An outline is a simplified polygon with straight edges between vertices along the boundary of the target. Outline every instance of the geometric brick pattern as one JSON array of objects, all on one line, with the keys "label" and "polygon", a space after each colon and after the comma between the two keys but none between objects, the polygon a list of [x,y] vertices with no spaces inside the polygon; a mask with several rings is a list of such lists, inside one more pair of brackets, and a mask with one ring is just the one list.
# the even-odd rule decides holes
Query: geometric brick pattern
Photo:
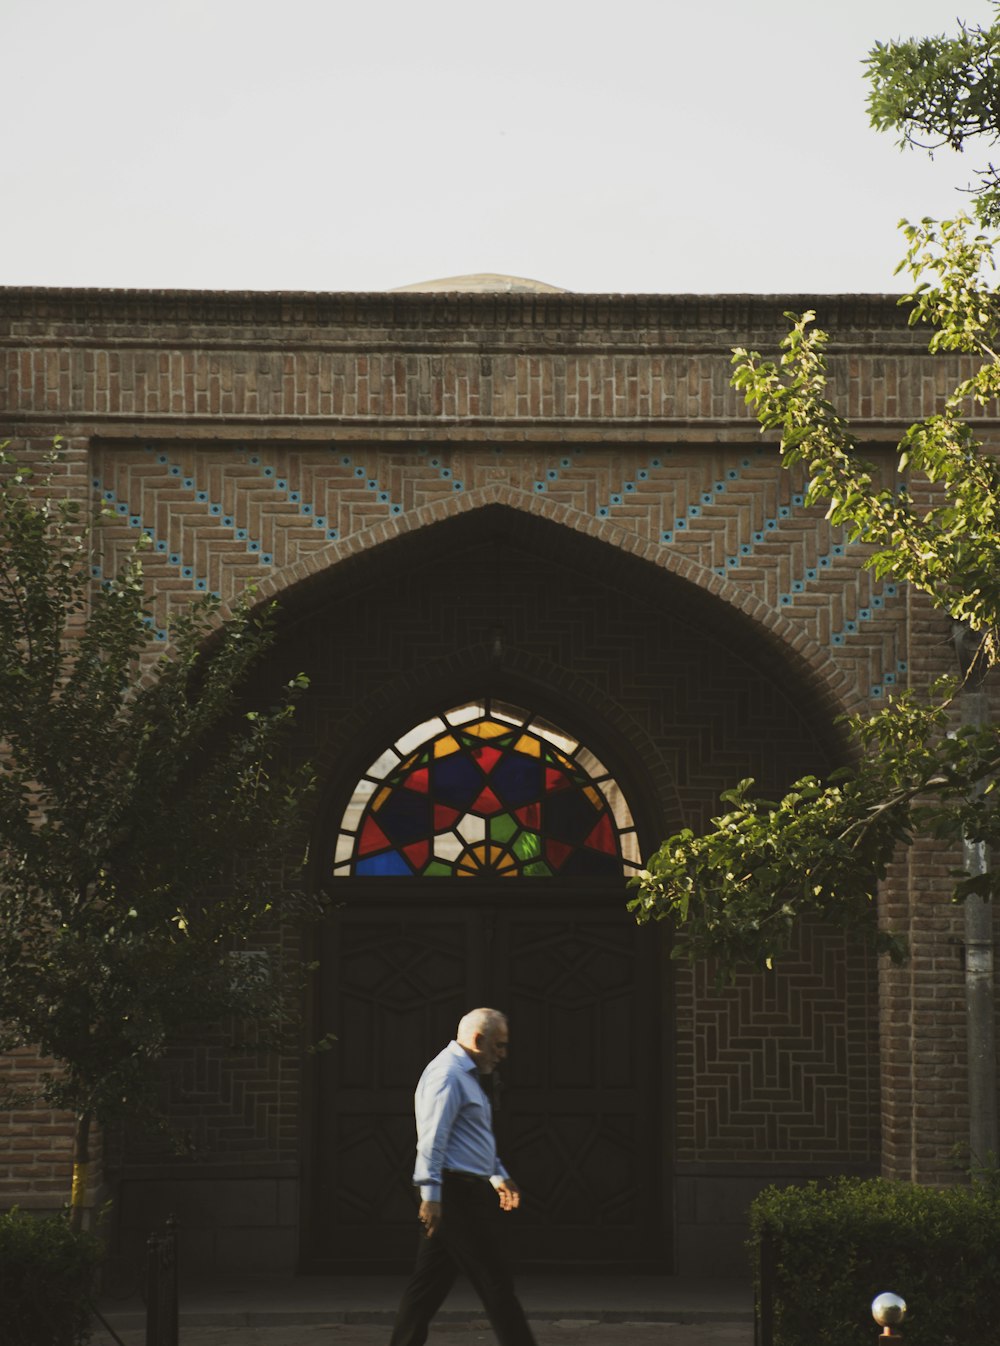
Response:
[{"label": "geometric brick pattern", "polygon": [[492,497],[582,530],[597,526],[605,538],[641,544],[654,564],[685,568],[730,601],[752,602],[758,615],[766,609],[794,639],[826,653],[852,686],[878,700],[906,680],[900,629],[905,608],[895,585],[876,582],[818,510],[804,511],[800,492],[769,451],[718,449],[710,453],[668,447],[655,454],[577,448],[568,455],[506,450],[501,465],[493,452],[471,449],[368,449],[350,454],[332,448],[276,446],[265,453],[248,446],[193,450],[160,443],[141,448],[101,445],[92,455],[92,487],[102,505],[121,520],[99,534],[106,553],[95,561],[95,574],[106,576],[141,534],[149,540],[144,562],[150,584],[163,602],[209,591],[229,602],[250,582],[271,593],[285,574],[331,566],[367,544],[377,526],[392,523],[397,534],[422,525],[432,512],[451,514],[469,506],[459,496]]},{"label": "geometric brick pattern", "polygon": [[[302,295],[0,290],[0,432],[30,457],[60,433],[68,443],[64,491],[113,511],[94,569],[107,576],[126,543],[147,534],[146,570],[157,620],[199,592],[219,593],[225,608],[248,582],[306,604],[276,655],[288,675],[305,666],[313,683],[300,715],[301,746],[319,759],[333,816],[367,764],[363,744],[388,742],[438,689],[506,687],[511,701],[549,697],[543,710],[591,743],[619,780],[647,783],[639,829],[647,846],[677,825],[704,826],[724,786],[746,773],[768,790],[836,759],[833,714],[870,708],[910,678],[921,685],[951,665],[939,618],[912,595],[876,581],[822,513],[802,508],[803,477],[785,473],[729,380],[734,344],[775,352],[789,308],[814,307],[829,333],[830,396],[876,456],[912,418],[933,413],[971,364],[964,356],[934,357],[891,297]],[[881,1020],[873,1002],[874,967],[835,932],[816,928],[777,972],[717,992],[708,968],[674,971],[675,1152],[690,1165],[735,1162],[749,1155],[862,1163],[876,1151],[881,1083],[886,1171],[947,1181],[966,1113],[959,915],[947,902],[949,857],[928,843],[892,871],[881,901],[887,920],[910,932],[914,957],[904,969],[880,967]],[[226,1062],[222,1036],[172,1068],[172,1102],[202,1153],[288,1160],[299,1153],[298,1063]],[[509,583],[483,591],[500,558]],[[988,407],[973,411],[985,434],[997,432]],[[497,629],[504,649],[498,666],[488,654]]]},{"label": "geometric brick pattern", "polygon": [[781,961],[773,974],[745,978],[721,991],[714,986],[711,967],[700,963],[690,974],[691,1034],[681,1034],[678,1065],[677,1155],[689,1160],[744,1161],[751,1153],[758,1162],[779,1161],[793,1155],[813,1161],[859,1162],[877,1160],[879,1083],[875,1074],[873,978],[865,975],[865,955],[859,948],[850,955],[841,932],[815,927],[803,935],[797,955]]}]

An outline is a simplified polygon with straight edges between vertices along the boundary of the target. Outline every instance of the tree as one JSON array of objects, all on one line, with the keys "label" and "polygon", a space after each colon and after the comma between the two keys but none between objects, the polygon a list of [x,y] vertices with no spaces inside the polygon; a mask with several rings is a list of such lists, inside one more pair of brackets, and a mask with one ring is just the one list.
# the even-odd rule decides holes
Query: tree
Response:
[{"label": "tree", "polygon": [[[900,268],[912,282],[909,321],[932,326],[931,351],[970,354],[979,362],[933,416],[909,427],[899,441],[896,480],[887,482],[859,452],[858,441],[826,395],[825,334],[813,327],[814,314],[794,315],[777,362],[741,349],[734,352],[735,379],[764,430],[778,433],[782,466],[805,465],[810,476],[806,504],[826,503],[829,518],[870,549],[865,563],[918,589],[952,621],[959,661],[956,680],[900,696],[875,715],[851,719],[856,761],[827,781],[804,777],[779,802],[753,798],[753,780],[743,780],[721,797],[726,808],[703,837],[685,830],[667,839],[632,883],[637,892],[629,905],[639,920],[670,918],[686,933],[676,952],[691,958],[714,956],[723,976],[744,965],[763,967],[787,949],[803,916],[818,916],[865,932],[878,949],[902,960],[905,938],[878,928],[874,899],[892,857],[919,835],[965,847],[965,865],[955,868],[955,900],[990,898],[1000,890],[1000,877],[975,859],[1000,840],[1000,733],[964,693],[978,689],[1000,655],[1000,468],[962,416],[1000,394],[1000,309],[990,281],[996,243],[963,214],[954,221],[902,224],[908,248]],[[962,149],[970,138],[1000,136],[1000,85],[991,60],[1000,46],[1000,3],[997,20],[987,29],[962,28],[958,39],[935,38],[876,46],[868,59],[871,119],[876,128],[902,130],[904,144],[933,143]],[[1000,183],[991,166],[982,172],[977,207],[983,221],[1000,216]]]},{"label": "tree", "polygon": [[[1000,121],[1000,74],[995,63],[1000,50],[1000,22],[985,26],[960,24],[957,37],[933,36],[875,45],[866,61],[870,87],[868,105],[871,123],[877,130],[900,132],[900,145],[933,152],[940,147],[962,152],[968,140],[995,139]],[[981,224],[992,226],[1000,222],[1000,177],[992,162],[976,172],[980,183],[973,191]]]},{"label": "tree", "polygon": [[257,1051],[277,1042],[288,1032],[288,976],[265,941],[248,954],[247,942],[284,918],[313,909],[288,870],[288,853],[301,855],[302,802],[310,784],[304,769],[279,765],[279,750],[305,679],[295,678],[268,709],[240,709],[240,687],[273,638],[270,619],[251,612],[252,594],[221,631],[214,601],[194,603],[171,625],[169,653],[156,654],[139,553],[132,554],[117,575],[96,587],[91,572],[92,519],[54,491],[51,469],[35,476],[0,446],[0,1050],[29,1045],[53,1062],[32,1097],[76,1116],[72,1209],[76,1225],[82,1217],[90,1125],[124,1116],[155,1115],[156,1065],[179,1030],[232,1016]]}]

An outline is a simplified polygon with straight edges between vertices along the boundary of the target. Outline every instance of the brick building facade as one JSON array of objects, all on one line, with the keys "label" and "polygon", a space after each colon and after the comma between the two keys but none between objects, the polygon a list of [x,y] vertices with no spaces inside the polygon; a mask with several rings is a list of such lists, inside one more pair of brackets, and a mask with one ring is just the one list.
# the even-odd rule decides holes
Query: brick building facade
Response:
[{"label": "brick building facade", "polygon": [[[281,930],[290,954],[320,962],[309,1030],[337,1032],[339,1045],[323,1058],[230,1060],[221,1033],[177,1049],[164,1074],[172,1115],[192,1146],[183,1160],[134,1135],[105,1137],[104,1181],[123,1241],[174,1209],[201,1265],[290,1269],[373,1268],[409,1257],[410,1090],[423,1059],[451,1034],[460,1009],[487,997],[511,1010],[514,1050],[500,1129],[530,1201],[523,1234],[529,1258],[695,1271],[741,1268],[745,1204],[763,1184],[835,1173],[881,1173],[933,1183],[955,1179],[953,1148],[967,1137],[961,916],[948,903],[949,856],[920,845],[896,867],[882,897],[886,921],[910,934],[912,961],[892,970],[832,929],[813,928],[777,970],[719,991],[709,968],[669,960],[669,932],[632,928],[621,883],[460,884],[455,880],[332,878],[340,818],[364,769],[414,725],[469,700],[497,698],[545,717],[604,762],[628,801],[644,855],[679,826],[704,827],[725,788],[749,774],[766,794],[845,760],[840,715],[865,709],[952,666],[943,620],[900,586],[875,580],[838,530],[802,502],[805,481],[784,470],[728,381],[733,345],[775,350],[789,309],[815,305],[830,335],[832,394],[877,455],[909,420],[932,411],[961,372],[958,358],[931,358],[891,298],[613,297],[547,293],[258,294],[0,290],[0,434],[30,454],[64,437],[67,491],[115,512],[94,562],[99,577],[141,532],[159,617],[206,590],[232,603],[249,582],[282,605],[281,637],[268,674],[310,674],[297,735],[324,782],[313,826],[316,881],[330,884],[336,914],[320,931]],[[15,1116],[0,1147],[0,1203],[44,1207],[66,1194],[70,1131],[61,1117]],[[570,1179],[583,1174],[596,1192],[597,1216],[582,1209]]]}]

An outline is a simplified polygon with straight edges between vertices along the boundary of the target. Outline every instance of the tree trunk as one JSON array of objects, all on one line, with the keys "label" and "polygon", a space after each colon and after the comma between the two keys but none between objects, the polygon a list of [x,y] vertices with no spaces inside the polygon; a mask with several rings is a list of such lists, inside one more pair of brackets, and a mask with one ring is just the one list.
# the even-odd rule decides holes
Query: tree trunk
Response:
[{"label": "tree trunk", "polygon": [[89,1182],[91,1112],[89,1110],[77,1115],[74,1142],[70,1212],[70,1228],[75,1232],[80,1232],[83,1227],[83,1221]]}]

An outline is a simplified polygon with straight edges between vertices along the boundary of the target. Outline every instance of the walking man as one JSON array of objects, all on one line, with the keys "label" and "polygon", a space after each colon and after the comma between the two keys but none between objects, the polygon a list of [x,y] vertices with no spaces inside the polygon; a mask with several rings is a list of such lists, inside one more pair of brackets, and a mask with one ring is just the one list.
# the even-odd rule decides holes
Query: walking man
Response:
[{"label": "walking man", "polygon": [[507,1053],[508,1029],[506,1017],[495,1009],[480,1008],[468,1012],[458,1024],[457,1037],[425,1067],[415,1094],[417,1154],[413,1180],[420,1194],[419,1218],[423,1226],[415,1267],[401,1299],[390,1346],[424,1346],[431,1320],[444,1301],[460,1271],[465,1273],[480,1297],[501,1346],[535,1346],[535,1340],[514,1290],[512,1276],[498,1238],[496,1219],[520,1205],[520,1193],[496,1153],[491,1106],[479,1077],[490,1074]]}]

